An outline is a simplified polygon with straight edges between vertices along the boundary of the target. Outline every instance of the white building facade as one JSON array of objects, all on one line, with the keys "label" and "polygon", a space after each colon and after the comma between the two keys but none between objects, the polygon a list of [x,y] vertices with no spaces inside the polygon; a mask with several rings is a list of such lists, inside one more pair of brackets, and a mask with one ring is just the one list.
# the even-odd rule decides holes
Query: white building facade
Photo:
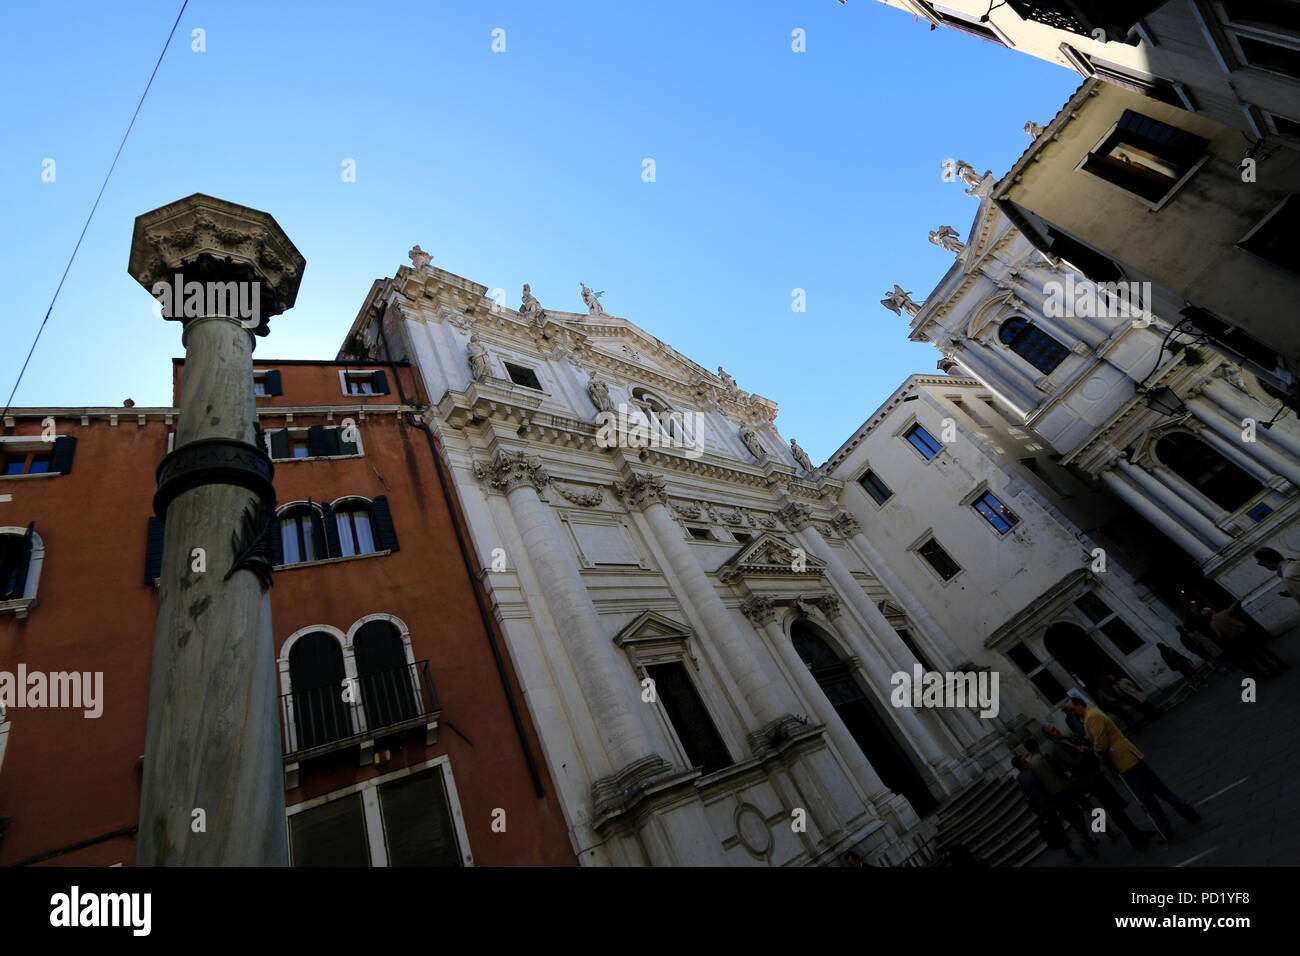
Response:
[{"label": "white building facade", "polygon": [[412,360],[420,368],[433,404],[422,413],[436,436],[458,494],[493,612],[500,624],[557,787],[578,859],[590,865],[786,865],[832,862],[847,849],[886,854],[943,800],[961,792],[1006,758],[1002,721],[977,717],[976,708],[916,709],[890,706],[892,676],[913,671],[917,633],[945,661],[962,657],[941,633],[932,633],[869,569],[871,550],[860,522],[840,505],[844,483],[816,468],[773,427],[777,406],[685,358],[626,319],[610,316],[585,288],[586,314],[546,310],[526,292],[520,311],[500,307],[479,285],[429,265],[416,249],[412,267],[376,283],[355,321],[345,352]]}]

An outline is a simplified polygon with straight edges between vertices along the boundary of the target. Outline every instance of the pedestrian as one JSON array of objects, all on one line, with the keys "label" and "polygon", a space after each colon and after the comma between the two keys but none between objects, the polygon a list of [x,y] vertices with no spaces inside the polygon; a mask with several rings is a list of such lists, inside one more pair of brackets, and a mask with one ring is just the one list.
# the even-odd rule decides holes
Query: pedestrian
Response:
[{"label": "pedestrian", "polygon": [[1085,850],[1091,855],[1096,855],[1098,842],[1092,834],[1088,825],[1088,812],[1091,808],[1086,801],[1082,789],[1056,768],[1040,750],[1037,740],[1029,739],[1023,743],[1028,755],[1026,763],[1045,792],[1060,818],[1078,833]]},{"label": "pedestrian", "polygon": [[1083,719],[1088,738],[1102,761],[1109,761],[1145,809],[1161,836],[1168,840],[1173,836],[1173,828],[1159,803],[1160,798],[1173,806],[1183,818],[1196,823],[1202,819],[1195,807],[1174,793],[1155,773],[1147,763],[1142,752],[1127,739],[1107,715],[1077,699],[1071,699],[1066,703]]},{"label": "pedestrian", "polygon": [[1073,850],[1067,832],[1049,797],[1023,757],[1016,754],[1012,759],[1012,766],[1017,771],[1015,779],[1035,816],[1039,834],[1050,849],[1063,849],[1069,860],[1077,862],[1081,859]]},{"label": "pedestrian", "polygon": [[1223,653],[1222,649],[1208,637],[1194,631],[1183,625],[1178,625],[1176,629],[1180,636],[1180,642],[1187,651],[1206,662],[1216,673],[1224,674],[1230,673],[1231,669],[1222,659]]},{"label": "pedestrian", "polygon": [[1128,709],[1138,709],[1146,719],[1152,721],[1158,720],[1164,714],[1161,710],[1150,702],[1146,694],[1128,676],[1118,677],[1113,674],[1108,674],[1106,679]]},{"label": "pedestrian", "polygon": [[1105,711],[1122,724],[1125,732],[1134,733],[1141,729],[1141,717],[1127,707],[1117,691],[1107,681],[1100,681],[1096,683],[1095,696],[1097,701]]},{"label": "pedestrian", "polygon": [[1172,670],[1181,674],[1190,684],[1194,690],[1198,690],[1207,683],[1197,675],[1197,668],[1191,660],[1163,642],[1158,642],[1157,647],[1164,663]]},{"label": "pedestrian", "polygon": [[1082,718],[1075,714],[1069,703],[1072,699],[1082,699],[1077,691],[1070,691],[1067,696],[1067,700],[1060,708],[1065,717],[1067,725],[1074,736],[1083,740],[1088,739]]},{"label": "pedestrian", "polygon": [[1300,603],[1300,560],[1287,558],[1271,547],[1264,547],[1255,551],[1254,556],[1258,565],[1274,573],[1284,583],[1284,589],[1278,592],[1279,595],[1290,597]]},{"label": "pedestrian", "polygon": [[1216,611],[1207,607],[1203,612],[1215,634],[1218,641],[1225,649],[1225,654],[1232,662],[1249,676],[1258,679],[1275,676],[1286,669],[1286,665],[1250,635],[1248,626],[1232,613],[1241,605],[1239,600],[1226,607]]},{"label": "pedestrian", "polygon": [[[1105,813],[1106,831],[1112,840],[1119,840],[1123,834],[1134,848],[1139,850],[1147,846],[1155,834],[1137,826],[1127,817],[1125,800],[1108,781],[1086,738],[1066,737],[1056,726],[1048,724],[1043,731],[1052,744],[1046,756],[1058,769],[1069,773],[1072,780],[1089,796],[1100,804]],[[1112,821],[1119,831],[1109,825]]]}]

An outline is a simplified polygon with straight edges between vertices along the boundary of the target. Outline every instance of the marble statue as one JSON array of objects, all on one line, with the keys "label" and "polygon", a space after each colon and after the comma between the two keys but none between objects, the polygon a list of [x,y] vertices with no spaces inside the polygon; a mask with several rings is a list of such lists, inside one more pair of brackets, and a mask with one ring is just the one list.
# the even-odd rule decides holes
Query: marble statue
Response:
[{"label": "marble statue", "polygon": [[798,445],[797,441],[792,438],[790,442],[791,453],[798,464],[807,472],[811,474],[814,470],[811,460],[805,451]]},{"label": "marble statue", "polygon": [[742,442],[755,458],[761,460],[766,456],[765,451],[759,442],[756,431],[748,425],[740,427],[739,436]]},{"label": "marble statue", "polygon": [[729,374],[724,371],[723,367],[718,366],[718,377],[722,380],[724,387],[733,397],[739,394],[738,388],[734,380]]},{"label": "marble statue", "polygon": [[1029,135],[1031,139],[1036,139],[1044,132],[1045,127],[1031,120],[1027,122],[1024,127],[1024,131]]},{"label": "marble statue", "polygon": [[958,254],[962,253],[965,247],[957,232],[953,227],[946,225],[941,225],[937,231],[929,231],[929,241],[934,244],[948,251]]},{"label": "marble statue", "polygon": [[591,377],[587,387],[588,394],[593,404],[599,411],[608,412],[614,412],[614,407],[609,395],[608,386],[599,379]]},{"label": "marble statue", "polygon": [[482,381],[486,379],[489,373],[489,360],[487,351],[476,334],[471,334],[468,345],[468,361],[473,381]]},{"label": "marble statue", "polygon": [[911,293],[902,290],[900,286],[895,284],[892,292],[886,292],[886,298],[881,300],[881,304],[900,316],[905,312],[911,316],[915,316],[922,306],[911,299]]},{"label": "marble statue", "polygon": [[583,283],[580,282],[582,290],[582,299],[587,306],[589,314],[593,315],[604,314],[604,310],[595,293]]},{"label": "marble statue", "polygon": [[433,258],[433,256],[424,252],[417,243],[408,253],[408,256],[411,260],[415,268],[421,268],[428,264]]},{"label": "marble statue", "polygon": [[525,283],[523,286],[520,309],[518,310],[521,315],[528,315],[538,319],[546,315],[539,302],[531,293],[529,284]]}]

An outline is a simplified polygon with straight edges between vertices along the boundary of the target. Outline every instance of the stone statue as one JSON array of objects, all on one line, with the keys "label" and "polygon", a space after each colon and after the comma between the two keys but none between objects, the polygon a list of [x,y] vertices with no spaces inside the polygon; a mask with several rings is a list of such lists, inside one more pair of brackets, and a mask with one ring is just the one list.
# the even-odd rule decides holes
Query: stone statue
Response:
[{"label": "stone statue", "polygon": [[523,286],[520,309],[518,310],[521,315],[532,316],[535,320],[542,318],[545,314],[539,302],[531,293],[529,284],[525,283]]},{"label": "stone statue", "polygon": [[985,183],[992,183],[992,171],[988,169],[983,176],[979,175],[973,166],[964,160],[959,160],[954,164],[945,161],[945,180],[950,181],[954,176],[969,187],[965,191],[968,196],[977,196]]},{"label": "stone statue", "polygon": [[941,225],[938,231],[929,231],[929,241],[934,244],[948,251],[961,254],[965,247],[957,232],[953,227],[946,225]]},{"label": "stone statue", "polygon": [[1215,370],[1215,374],[1243,393],[1248,393],[1247,387],[1240,367],[1230,363],[1225,363]]},{"label": "stone statue", "polygon": [[418,244],[407,253],[415,268],[421,268],[428,264],[433,258],[433,256],[424,252]]},{"label": "stone statue", "polygon": [[489,373],[489,360],[487,351],[476,334],[471,334],[468,344],[468,361],[473,381],[484,381]]},{"label": "stone statue", "polygon": [[587,387],[588,394],[593,404],[599,411],[608,412],[614,412],[614,407],[609,395],[608,386],[597,378],[591,377]]},{"label": "stone statue", "polygon": [[790,442],[791,453],[798,464],[807,472],[811,474],[814,470],[811,460],[805,451],[798,445],[797,441],[792,438]]},{"label": "stone statue", "polygon": [[1045,128],[1039,124],[1031,120],[1026,123],[1023,129],[1029,135],[1031,139],[1036,139],[1044,132]]},{"label": "stone statue", "polygon": [[748,425],[744,425],[740,428],[739,435],[742,442],[750,452],[757,459],[762,460],[766,455],[765,451],[759,442],[756,431]]},{"label": "stone statue", "polygon": [[895,284],[892,292],[886,292],[886,298],[881,300],[881,304],[900,316],[905,312],[911,316],[915,316],[922,306],[911,299],[911,293],[902,290],[900,286]]},{"label": "stone statue", "polygon": [[739,394],[738,388],[734,380],[729,374],[724,371],[723,367],[718,366],[718,376],[722,381],[725,388],[733,397]]},{"label": "stone statue", "polygon": [[580,282],[582,290],[582,299],[587,306],[590,315],[605,314],[602,306],[598,298],[594,292],[583,283]]}]

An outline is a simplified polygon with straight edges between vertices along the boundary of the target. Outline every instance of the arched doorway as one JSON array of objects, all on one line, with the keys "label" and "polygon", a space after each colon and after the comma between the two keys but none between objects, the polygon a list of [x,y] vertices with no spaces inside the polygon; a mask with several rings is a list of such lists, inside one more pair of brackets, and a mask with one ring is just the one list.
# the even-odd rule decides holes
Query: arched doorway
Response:
[{"label": "arched doorway", "polygon": [[402,638],[392,624],[385,620],[374,620],[366,623],[359,629],[353,641],[358,679],[368,726],[372,729],[391,725],[413,717],[417,712],[414,695],[412,669],[407,662]]},{"label": "arched doorway", "polygon": [[290,682],[292,690],[293,717],[297,733],[297,750],[304,750],[350,736],[353,732],[347,706],[342,699],[345,674],[342,650],[337,640],[329,633],[315,632],[303,636],[294,643],[289,653]]},{"label": "arched doorway", "polygon": [[886,786],[905,797],[920,817],[935,808],[936,801],[911,759],[857,682],[850,667],[824,638],[803,621],[796,621],[791,628],[791,638],[796,651],[869,762]]},{"label": "arched doorway", "polygon": [[1046,633],[1044,643],[1049,654],[1087,689],[1093,693],[1105,683],[1106,675],[1129,676],[1112,657],[1100,648],[1089,634],[1077,625],[1067,622],[1059,622],[1049,627]]}]

